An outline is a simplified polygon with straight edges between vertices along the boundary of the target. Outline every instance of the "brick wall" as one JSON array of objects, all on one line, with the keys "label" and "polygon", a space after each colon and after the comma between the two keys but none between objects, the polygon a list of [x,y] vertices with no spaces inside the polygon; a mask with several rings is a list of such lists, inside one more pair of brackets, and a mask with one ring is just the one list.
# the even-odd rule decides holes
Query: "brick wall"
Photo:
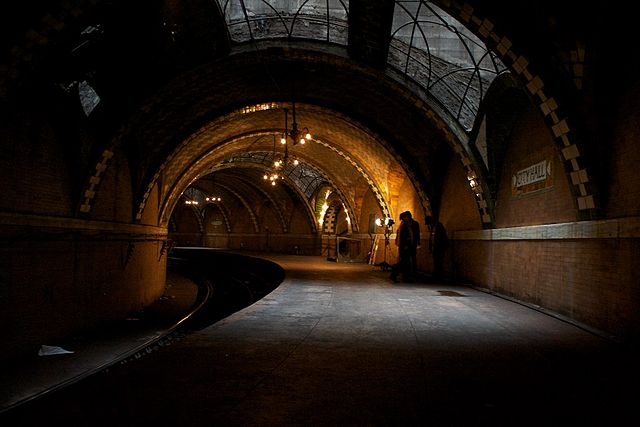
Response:
[{"label": "brick wall", "polygon": [[[367,188],[361,200],[361,205],[359,221],[361,233],[368,233],[369,229],[369,218],[370,214],[374,214],[377,218],[378,217],[382,218],[382,212],[377,202],[375,195]],[[382,234],[382,229],[376,231]]]},{"label": "brick wall", "polygon": [[132,222],[133,214],[132,199],[131,176],[128,164],[123,155],[116,155],[113,159],[110,167],[106,169],[105,174],[101,177],[100,190],[97,194],[94,202],[92,218],[99,220],[113,220],[121,222]]},{"label": "brick wall", "polygon": [[[450,159],[443,185],[440,206],[440,211],[438,219],[443,225],[448,240],[452,239],[454,231],[459,230],[469,230],[482,228],[482,224],[474,195],[470,187],[464,170],[458,158],[454,156]],[[443,267],[445,276],[454,276],[453,267],[454,254],[452,250],[452,245],[448,244],[445,254]],[[426,241],[427,250],[429,250],[430,241]],[[432,239],[432,236],[424,236],[430,239]],[[429,252],[428,257],[431,258],[431,252]]]},{"label": "brick wall", "polygon": [[[528,109],[517,121],[512,131],[499,184],[495,206],[495,222],[497,227],[502,227],[572,221],[576,220],[576,210],[564,167],[550,134],[539,113],[531,104]],[[513,196],[512,191],[512,178],[518,171],[545,160],[552,162],[552,184],[546,188],[521,195]]]},{"label": "brick wall", "polygon": [[304,207],[294,204],[292,209],[284,212],[285,219],[288,221],[289,227],[289,231],[292,233],[308,234],[311,233],[312,227],[311,229],[310,221],[314,219],[310,218],[308,214],[304,211]]},{"label": "brick wall", "polygon": [[[140,227],[136,232],[125,232],[110,224],[48,217],[29,217],[30,225],[8,225],[15,217],[3,217],[2,235],[6,236],[0,241],[0,263],[2,294],[0,310],[5,325],[12,325],[3,329],[2,341],[4,350],[0,358],[7,360],[22,355],[35,355],[41,344],[55,345],[61,339],[112,320],[121,319],[140,310],[160,297],[164,290],[166,267],[166,254],[162,255],[163,230]],[[24,223],[27,219],[22,215],[19,220]]]},{"label": "brick wall", "polygon": [[55,132],[47,117],[35,117],[36,113],[29,116],[11,117],[10,128],[0,128],[0,181],[11,185],[3,185],[3,194],[0,200],[0,210],[7,212],[31,212],[52,215],[67,215],[72,212],[71,185],[71,174],[62,144],[56,140]]},{"label": "brick wall", "polygon": [[175,210],[175,218],[177,226],[178,226],[177,230],[184,233],[199,233],[200,231],[199,224],[197,218],[197,212],[192,207],[183,204],[179,204]]},{"label": "brick wall", "polygon": [[608,191],[604,192],[607,213],[607,217],[614,218],[625,216],[640,216],[640,175],[637,170],[640,163],[640,104],[637,100],[640,96],[640,82],[630,87],[628,93],[622,97],[620,104],[615,110],[617,118],[614,122],[612,144],[608,145],[611,151],[606,153],[610,174]]},{"label": "brick wall", "polygon": [[478,240],[457,239],[453,242],[455,258],[454,273],[458,279],[499,292],[562,314],[624,340],[640,340],[640,314],[636,309],[640,301],[640,274],[634,266],[637,255],[640,251],[640,239],[636,238],[597,238]]},{"label": "brick wall", "polygon": [[442,190],[441,205],[439,217],[439,221],[444,225],[446,230],[460,230],[477,229],[482,228],[482,224],[474,195],[467,180],[466,173],[461,164],[459,158],[453,156],[450,160],[446,173]]},{"label": "brick wall", "polygon": [[158,208],[160,203],[159,200],[159,193],[158,186],[156,185],[149,191],[149,197],[146,204],[146,207],[142,213],[141,217],[139,221],[141,224],[150,225],[154,225],[154,226],[158,224]]},{"label": "brick wall", "polygon": [[[132,208],[131,176],[124,156],[117,157],[102,179],[101,191],[95,202],[93,217],[86,219],[76,217],[86,173],[91,170],[87,163],[93,152],[92,141],[83,127],[81,112],[64,106],[44,94],[27,113],[16,108],[0,127],[0,178],[4,184],[0,207],[0,309],[4,328],[2,334],[3,350],[0,361],[27,355],[35,355],[42,344],[54,345],[63,339],[103,323],[121,319],[149,305],[163,294],[166,270],[166,254],[161,257],[161,249],[166,237],[166,230],[132,225]],[[157,209],[148,212],[148,223],[157,224]]]},{"label": "brick wall", "polygon": [[[500,181],[495,209],[496,229],[468,231],[462,220],[453,221],[453,235],[450,274],[457,279],[554,311],[625,341],[638,342],[640,338],[640,315],[637,310],[640,300],[640,275],[634,265],[640,249],[640,218],[640,178],[636,171],[640,158],[640,150],[637,142],[640,137],[640,107],[634,105],[640,90],[637,84],[622,98],[623,102],[610,112],[612,126],[605,134],[612,134],[612,141],[600,149],[602,165],[608,162],[609,177],[598,182],[603,199],[604,216],[612,220],[576,222],[577,212],[562,163],[538,112],[532,107],[518,119],[512,131]],[[516,171],[545,159],[552,160],[553,183],[551,187],[524,195],[513,195],[511,189],[511,178]],[[441,217],[460,216],[464,205],[447,204],[446,190]],[[460,186],[461,178],[452,175],[445,186]]]}]

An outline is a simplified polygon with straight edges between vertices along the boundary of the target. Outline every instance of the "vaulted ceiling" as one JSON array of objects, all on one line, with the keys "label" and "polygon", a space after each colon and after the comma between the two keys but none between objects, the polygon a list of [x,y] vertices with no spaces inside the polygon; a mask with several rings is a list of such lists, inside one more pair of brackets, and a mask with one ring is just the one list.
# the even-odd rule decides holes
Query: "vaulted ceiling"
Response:
[{"label": "vaulted ceiling", "polygon": [[[406,61],[404,70],[387,64],[395,16],[400,7],[412,7],[409,2],[351,0],[335,7],[348,6],[346,37],[322,40],[303,32],[261,37],[250,29],[259,21],[249,21],[250,38],[237,41],[225,18],[225,2],[133,1],[22,2],[4,23],[5,71],[0,86],[8,115],[20,115],[20,108],[56,108],[59,124],[75,143],[67,152],[77,170],[78,212],[90,215],[102,167],[107,168],[112,154],[123,152],[131,169],[135,219],[141,219],[152,188],[159,188],[162,207],[158,221],[164,225],[180,194],[197,179],[235,166],[248,183],[256,181],[256,160],[238,161],[243,154],[272,152],[273,138],[282,132],[284,111],[296,102],[299,124],[308,127],[314,136],[311,144],[294,149],[302,162],[315,170],[347,199],[354,177],[359,176],[366,181],[387,213],[399,180],[412,180],[426,215],[438,212],[444,172],[450,158],[458,156],[469,176],[478,177],[483,186],[475,189],[481,221],[491,224],[485,194],[488,184],[482,180],[482,171],[468,146],[477,126],[467,115],[463,121],[450,106],[434,84],[424,86]],[[590,143],[567,125],[566,115],[579,115],[577,104],[583,86],[571,59],[572,48],[579,49],[580,28],[575,28],[576,18],[588,12],[549,2],[525,2],[532,8],[520,12],[522,19],[516,26],[502,17],[514,14],[516,6],[478,2],[433,1],[419,4],[436,5],[489,45],[492,55],[521,81],[547,116],[549,127],[560,147],[580,147],[565,154],[568,174],[594,168],[583,154]],[[575,183],[576,206],[587,215],[596,208],[591,181]],[[461,82],[463,94],[473,92],[467,81]],[[565,82],[574,82],[575,92],[562,89]]]}]

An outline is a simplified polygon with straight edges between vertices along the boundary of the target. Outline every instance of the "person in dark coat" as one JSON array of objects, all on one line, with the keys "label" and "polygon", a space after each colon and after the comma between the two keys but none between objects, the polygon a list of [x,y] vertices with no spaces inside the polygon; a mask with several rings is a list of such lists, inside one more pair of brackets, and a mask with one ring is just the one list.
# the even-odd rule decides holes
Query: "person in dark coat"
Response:
[{"label": "person in dark coat", "polygon": [[400,224],[396,232],[396,236],[395,243],[398,248],[399,258],[399,262],[393,265],[391,269],[391,278],[394,282],[398,282],[398,275],[401,275],[404,282],[411,282],[417,269],[417,248],[420,242],[420,228],[418,222],[413,219],[410,211],[406,211],[400,214]]}]

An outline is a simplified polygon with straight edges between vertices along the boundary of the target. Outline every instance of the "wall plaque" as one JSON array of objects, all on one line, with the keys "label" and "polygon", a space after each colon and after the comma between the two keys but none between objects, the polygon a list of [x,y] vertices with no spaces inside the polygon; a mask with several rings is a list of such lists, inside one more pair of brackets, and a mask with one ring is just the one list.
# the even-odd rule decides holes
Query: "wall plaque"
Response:
[{"label": "wall plaque", "polygon": [[548,188],[553,185],[552,164],[552,160],[545,160],[518,171],[512,176],[512,195],[517,196],[527,194]]}]

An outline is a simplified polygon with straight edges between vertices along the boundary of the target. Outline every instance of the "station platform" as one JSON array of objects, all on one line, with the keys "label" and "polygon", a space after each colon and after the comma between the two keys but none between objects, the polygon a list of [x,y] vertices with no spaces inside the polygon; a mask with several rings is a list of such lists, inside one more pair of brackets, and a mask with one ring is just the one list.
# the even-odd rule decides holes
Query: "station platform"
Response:
[{"label": "station platform", "polygon": [[[367,264],[343,264],[316,257],[263,254],[286,269],[286,279],[277,289],[252,305],[202,329],[193,332],[139,359],[116,365],[107,373],[96,375],[33,400],[3,414],[15,425],[39,425],[44,422],[71,425],[175,425],[250,426],[403,425],[608,425],[637,424],[639,415],[632,410],[638,376],[636,356],[620,345],[560,319],[519,303],[463,285],[425,281],[408,284],[390,282],[388,273]],[[124,339],[110,352],[103,347],[102,359],[124,353],[127,341],[135,349],[141,337]],[[28,380],[42,388],[55,386],[51,376],[37,373]],[[15,372],[12,378],[24,378],[23,373]],[[78,357],[79,353],[52,357]],[[91,369],[87,361],[77,367]]]}]

